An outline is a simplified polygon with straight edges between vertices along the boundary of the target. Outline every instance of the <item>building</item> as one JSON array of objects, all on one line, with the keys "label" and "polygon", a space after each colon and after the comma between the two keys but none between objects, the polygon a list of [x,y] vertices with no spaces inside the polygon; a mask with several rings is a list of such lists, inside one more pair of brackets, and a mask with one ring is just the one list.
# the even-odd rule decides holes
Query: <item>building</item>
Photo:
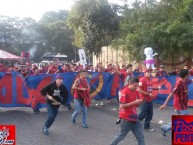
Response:
[{"label": "building", "polygon": [[[93,65],[96,66],[98,62],[99,63],[103,63],[101,64],[106,67],[108,63],[109,65],[110,63],[115,64],[119,64],[119,66],[122,66],[124,64],[133,64],[135,68],[135,66],[137,66],[141,69],[143,69],[145,67],[143,63],[143,59],[141,62],[131,62],[133,61],[129,60],[128,51],[126,51],[115,49],[110,46],[105,46],[101,48],[101,52],[98,56],[93,54]],[[167,58],[160,58],[159,54],[153,58],[156,60],[155,66],[158,68],[161,64],[165,65],[166,70],[168,71],[172,70],[172,68],[176,67],[180,69],[182,69],[184,65],[187,65],[189,69],[193,66],[193,50],[191,55],[190,53],[189,56],[182,56],[179,54],[171,55],[171,57]]]},{"label": "building", "polygon": [[111,63],[112,64],[119,64],[121,67],[123,64],[127,64],[132,63],[129,60],[128,53],[127,51],[123,52],[122,50],[114,49],[112,47],[108,46],[105,46],[101,48],[101,52],[98,56],[94,55],[93,56],[93,65],[96,66],[98,62],[99,63],[103,63],[101,64],[106,67],[107,65]]}]

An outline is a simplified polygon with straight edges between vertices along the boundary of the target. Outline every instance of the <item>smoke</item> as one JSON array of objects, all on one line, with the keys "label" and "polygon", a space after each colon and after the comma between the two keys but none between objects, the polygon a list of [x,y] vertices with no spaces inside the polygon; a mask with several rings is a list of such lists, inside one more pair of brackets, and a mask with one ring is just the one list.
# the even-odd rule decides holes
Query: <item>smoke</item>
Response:
[{"label": "smoke", "polygon": [[[28,52],[30,53],[30,57],[33,58],[34,58],[36,53],[38,49],[37,48],[38,44],[45,42],[45,40],[42,34],[41,34],[34,28],[29,29],[31,28],[24,28],[21,33],[22,33],[23,36],[25,41],[33,44],[31,45],[34,46],[29,49],[29,47],[26,49],[30,50]],[[45,43],[44,44],[45,46]]]},{"label": "smoke", "polygon": [[37,41],[41,39],[42,38],[43,38],[41,34],[39,33],[34,29],[28,29],[24,28],[21,33],[26,37],[24,38],[27,38],[31,40]]},{"label": "smoke", "polygon": [[29,54],[30,52],[30,57],[33,58],[37,50],[37,46],[36,45],[34,46],[31,48],[30,47]]}]

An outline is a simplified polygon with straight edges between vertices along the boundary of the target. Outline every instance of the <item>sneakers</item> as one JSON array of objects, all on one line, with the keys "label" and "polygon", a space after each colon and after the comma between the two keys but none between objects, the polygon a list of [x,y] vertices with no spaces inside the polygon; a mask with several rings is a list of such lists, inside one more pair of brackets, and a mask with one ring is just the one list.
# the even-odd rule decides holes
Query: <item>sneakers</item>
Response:
[{"label": "sneakers", "polygon": [[68,107],[68,110],[71,110],[72,108],[70,104]]},{"label": "sneakers", "polygon": [[73,124],[77,123],[76,122],[75,118],[73,118],[71,119]]},{"label": "sneakers", "polygon": [[121,119],[119,117],[116,122],[116,124],[120,124],[121,123]]},{"label": "sneakers", "polygon": [[153,128],[149,128],[149,130],[147,131],[153,132],[155,130]]},{"label": "sneakers", "polygon": [[104,106],[104,103],[102,102],[99,103],[101,104],[99,105]]},{"label": "sneakers", "polygon": [[40,113],[40,110],[39,109],[35,109],[34,108],[33,113],[36,114]]},{"label": "sneakers", "polygon": [[72,108],[70,104],[65,104],[62,106],[67,107],[68,110],[71,110]]},{"label": "sneakers", "polygon": [[45,135],[49,135],[48,129],[44,126],[43,128],[43,132]]},{"label": "sneakers", "polygon": [[144,129],[150,132],[153,132],[155,130],[152,128],[147,128],[149,129]]},{"label": "sneakers", "polygon": [[84,128],[88,128],[88,125],[86,124],[82,124],[83,129]]},{"label": "sneakers", "polygon": [[161,129],[162,135],[166,137],[166,131],[165,131],[163,126],[161,126]]}]

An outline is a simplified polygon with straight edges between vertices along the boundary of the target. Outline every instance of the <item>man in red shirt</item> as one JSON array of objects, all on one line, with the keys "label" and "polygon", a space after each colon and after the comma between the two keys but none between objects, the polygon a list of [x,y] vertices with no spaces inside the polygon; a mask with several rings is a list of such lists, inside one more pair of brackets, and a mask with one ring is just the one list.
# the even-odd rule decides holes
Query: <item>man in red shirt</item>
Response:
[{"label": "man in red shirt", "polygon": [[79,72],[79,78],[76,79],[72,87],[72,90],[74,90],[73,96],[74,98],[74,102],[75,110],[71,117],[71,121],[75,124],[76,123],[76,119],[78,115],[78,114],[82,113],[82,127],[87,128],[88,128],[87,121],[87,108],[89,107],[90,103],[90,98],[89,94],[90,90],[90,86],[87,80],[86,79],[87,71],[83,70]]},{"label": "man in red shirt", "polygon": [[[187,81],[189,74],[189,73],[188,69],[184,69],[180,70],[180,79],[177,81],[173,90],[167,98],[163,105],[158,108],[161,110],[165,108],[166,108],[167,104],[174,94],[174,99],[173,103],[174,109],[177,113],[179,115],[190,115],[189,110],[187,110],[188,96],[188,90]],[[171,121],[169,124],[161,126],[162,133],[165,137],[166,136],[166,132],[170,130],[172,126],[172,125]]]},{"label": "man in red shirt", "polygon": [[152,102],[155,98],[155,97],[152,93],[153,89],[155,90],[159,90],[159,88],[153,88],[152,82],[150,78],[151,76],[151,72],[152,70],[150,69],[146,69],[144,73],[144,77],[141,78],[139,83],[139,87],[138,89],[139,95],[141,99],[144,99],[145,103],[141,104],[140,107],[140,111],[138,117],[139,120],[141,121],[145,119],[144,128],[145,129],[149,131],[154,131],[154,129],[150,127],[150,123],[152,119],[153,115],[153,102]]},{"label": "man in red shirt", "polygon": [[143,103],[143,99],[139,99],[139,96],[137,91],[135,90],[138,88],[139,80],[136,78],[131,78],[130,81],[129,86],[124,88],[120,93],[120,107],[119,116],[121,119],[120,129],[117,135],[112,142],[111,145],[116,145],[122,140],[126,137],[127,133],[131,130],[138,142],[138,145],[145,145],[144,137],[142,127],[140,121],[138,120],[137,113],[137,108],[139,104]]},{"label": "man in red shirt", "polygon": [[124,84],[124,86],[128,84],[128,80],[133,77],[134,77],[134,75],[132,71],[132,65],[131,64],[127,65],[127,66],[125,70],[122,69],[120,72],[121,78],[121,80]]}]

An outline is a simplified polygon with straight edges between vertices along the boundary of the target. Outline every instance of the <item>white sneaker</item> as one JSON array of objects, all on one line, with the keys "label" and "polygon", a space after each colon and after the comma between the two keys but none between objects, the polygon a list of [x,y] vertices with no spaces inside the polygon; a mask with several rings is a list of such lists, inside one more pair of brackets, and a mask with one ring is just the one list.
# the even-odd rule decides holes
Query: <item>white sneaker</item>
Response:
[{"label": "white sneaker", "polygon": [[105,104],[102,102],[100,102],[100,105],[103,106]]},{"label": "white sneaker", "polygon": [[153,132],[154,130],[155,129],[151,128],[147,131]]},{"label": "white sneaker", "polygon": [[155,130],[152,128],[148,128],[150,129],[144,129],[150,132],[153,132]]}]

